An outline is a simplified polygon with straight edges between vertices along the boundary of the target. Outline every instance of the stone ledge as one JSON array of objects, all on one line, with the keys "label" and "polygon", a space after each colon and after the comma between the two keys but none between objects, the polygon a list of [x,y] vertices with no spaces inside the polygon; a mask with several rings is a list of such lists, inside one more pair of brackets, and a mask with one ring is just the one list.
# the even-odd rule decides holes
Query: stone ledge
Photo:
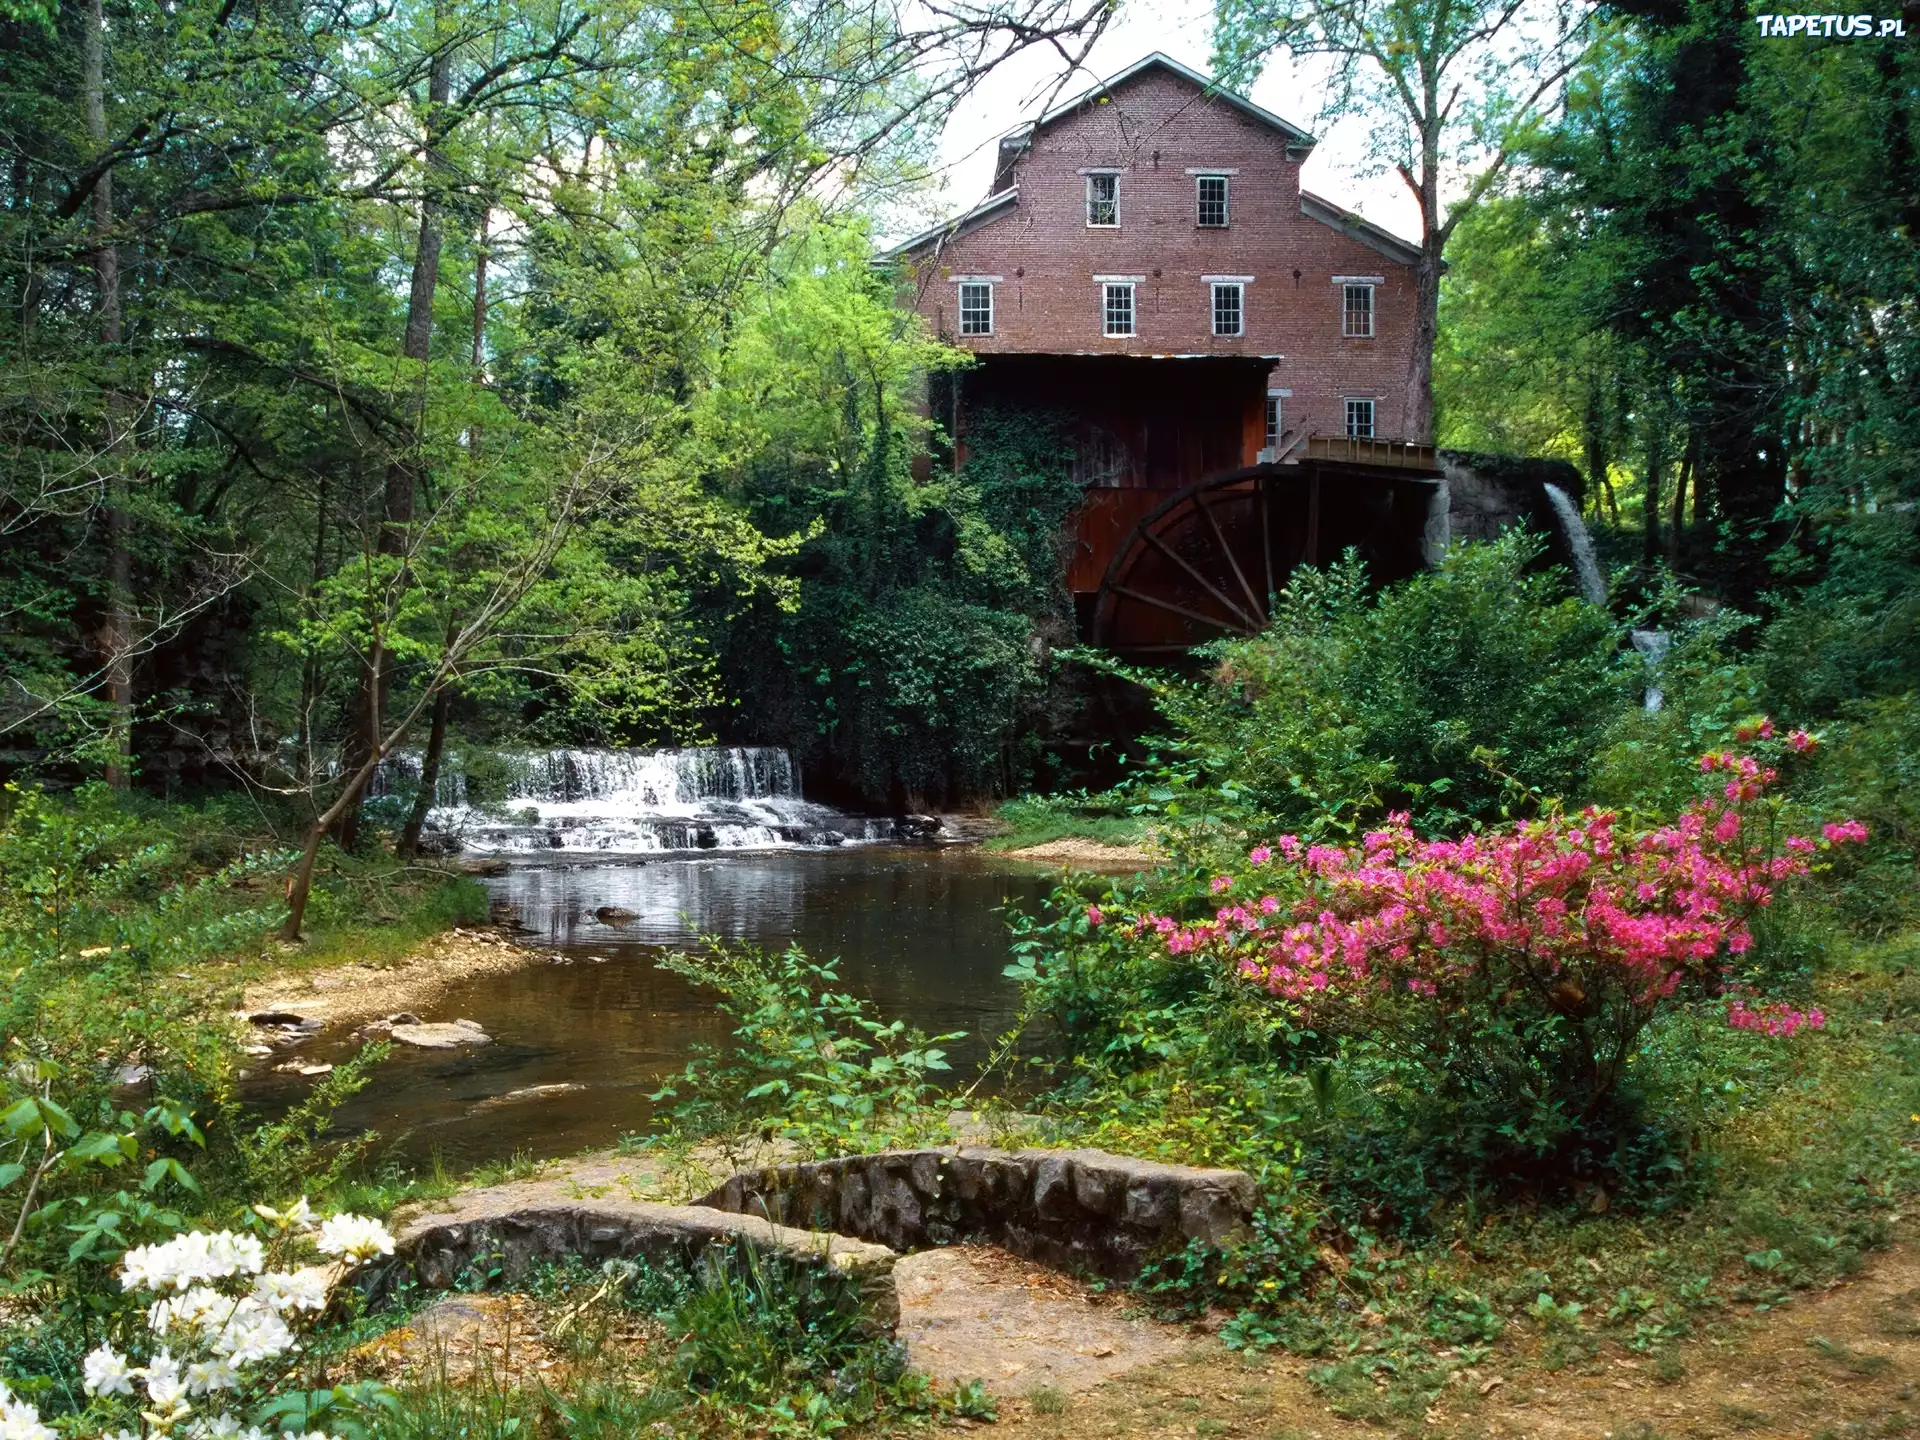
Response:
[{"label": "stone ledge", "polygon": [[1193,1239],[1215,1245],[1245,1232],[1257,1194],[1251,1177],[1240,1171],[1167,1165],[1090,1150],[1022,1150],[952,1147],[854,1156],[741,1171],[695,1203],[716,1210],[762,1217],[774,1223],[835,1232],[905,1251],[964,1242],[991,1244],[1059,1268],[1115,1279],[1132,1279],[1153,1257],[1177,1250]]},{"label": "stone ledge", "polygon": [[516,1281],[536,1265],[578,1258],[593,1264],[612,1259],[640,1259],[655,1265],[676,1260],[691,1267],[716,1252],[739,1245],[765,1257],[811,1266],[824,1266],[846,1277],[854,1286],[866,1324],[877,1333],[891,1333],[898,1321],[899,1307],[892,1272],[899,1255],[885,1246],[841,1235],[790,1228],[758,1217],[702,1207],[613,1200],[525,1206],[505,1197],[497,1208],[486,1207],[477,1191],[455,1221],[439,1215],[422,1217],[400,1231],[393,1259],[369,1278],[368,1297],[376,1303],[390,1295],[410,1272],[427,1289],[447,1289],[476,1265]]}]

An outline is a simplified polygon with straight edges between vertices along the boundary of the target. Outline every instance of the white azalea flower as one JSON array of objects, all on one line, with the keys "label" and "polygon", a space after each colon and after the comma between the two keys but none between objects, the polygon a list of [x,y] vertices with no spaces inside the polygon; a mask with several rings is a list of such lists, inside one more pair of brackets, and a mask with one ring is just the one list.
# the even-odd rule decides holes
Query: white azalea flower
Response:
[{"label": "white azalea flower", "polygon": [[198,1231],[176,1236],[172,1241],[130,1249],[122,1260],[122,1286],[128,1290],[143,1288],[158,1292],[170,1289],[180,1291],[231,1275],[259,1273],[265,1262],[264,1248],[257,1237],[226,1231],[210,1234]]},{"label": "white azalea flower", "polygon": [[180,1407],[187,1394],[187,1387],[178,1362],[163,1348],[149,1362],[144,1371],[146,1389],[149,1398],[156,1408],[164,1410]]},{"label": "white azalea flower", "polygon": [[252,1207],[256,1213],[280,1230],[305,1230],[313,1228],[315,1218],[306,1197],[302,1197],[283,1211],[259,1203]]},{"label": "white azalea flower", "polygon": [[364,1262],[378,1255],[391,1255],[394,1250],[394,1239],[385,1226],[378,1220],[345,1213],[328,1218],[321,1225],[316,1243],[320,1252],[331,1255],[343,1255],[357,1262]]},{"label": "white azalea flower", "polygon": [[204,1325],[210,1316],[220,1315],[231,1309],[234,1303],[233,1299],[206,1285],[197,1285],[176,1296],[156,1301],[148,1310],[149,1329],[161,1335],[174,1326],[197,1327]]},{"label": "white azalea flower", "polygon": [[232,1363],[226,1358],[216,1357],[207,1361],[195,1362],[187,1368],[187,1379],[189,1391],[197,1396],[225,1389],[238,1389],[240,1382],[240,1376]]},{"label": "white azalea flower", "polygon": [[292,1310],[319,1311],[326,1307],[328,1289],[325,1271],[318,1269],[309,1269],[296,1272],[270,1271],[261,1274],[255,1281],[254,1298],[273,1310],[282,1313]]},{"label": "white azalea flower", "polygon": [[85,1357],[83,1364],[83,1388],[88,1395],[131,1395],[133,1373],[125,1357],[114,1351],[110,1345],[103,1343]]},{"label": "white azalea flower", "polygon": [[41,1420],[37,1408],[8,1394],[0,1402],[0,1440],[57,1440],[56,1432]]},{"label": "white azalea flower", "polygon": [[281,1355],[294,1348],[295,1336],[281,1316],[260,1306],[256,1301],[242,1301],[236,1311],[218,1331],[209,1337],[210,1348],[217,1354],[225,1355],[234,1366],[246,1366]]}]

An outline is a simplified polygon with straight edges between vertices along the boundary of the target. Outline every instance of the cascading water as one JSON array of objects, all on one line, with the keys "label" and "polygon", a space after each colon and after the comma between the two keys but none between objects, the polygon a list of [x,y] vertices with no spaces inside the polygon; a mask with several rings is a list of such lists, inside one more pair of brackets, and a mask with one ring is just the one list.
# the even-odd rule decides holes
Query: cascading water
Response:
[{"label": "cascading water", "polygon": [[1604,607],[1608,601],[1606,580],[1597,562],[1590,537],[1577,507],[1565,491],[1553,483],[1545,483],[1542,488],[1557,517],[1570,554],[1577,584],[1583,598],[1594,605]]},{"label": "cascading water", "polygon": [[1662,664],[1671,647],[1671,636],[1666,630],[1634,629],[1630,631],[1630,641],[1635,650],[1644,660],[1647,668],[1648,682],[1644,691],[1644,708],[1649,711],[1659,711],[1664,705],[1664,693],[1658,682]]},{"label": "cascading water", "polygon": [[[442,769],[428,827],[469,853],[483,854],[547,854],[570,851],[627,854],[697,850],[835,846],[850,842],[896,838],[895,822],[853,816],[801,799],[792,760],[784,749],[769,747],[712,747],[654,751],[575,749],[518,752],[486,751],[484,778],[456,765]],[[403,775],[419,776],[419,756],[402,753],[378,790],[399,790]]]}]

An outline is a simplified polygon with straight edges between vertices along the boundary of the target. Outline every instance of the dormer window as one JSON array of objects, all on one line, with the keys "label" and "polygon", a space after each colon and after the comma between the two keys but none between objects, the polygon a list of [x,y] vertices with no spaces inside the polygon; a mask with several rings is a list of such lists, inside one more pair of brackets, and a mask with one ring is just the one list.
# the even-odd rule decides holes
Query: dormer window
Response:
[{"label": "dormer window", "polygon": [[1229,177],[1224,174],[1201,174],[1196,176],[1197,198],[1197,225],[1201,228],[1227,228],[1229,224]]},{"label": "dormer window", "polygon": [[1086,224],[1090,227],[1108,228],[1119,226],[1118,191],[1120,174],[1116,171],[1098,171],[1086,173]]}]

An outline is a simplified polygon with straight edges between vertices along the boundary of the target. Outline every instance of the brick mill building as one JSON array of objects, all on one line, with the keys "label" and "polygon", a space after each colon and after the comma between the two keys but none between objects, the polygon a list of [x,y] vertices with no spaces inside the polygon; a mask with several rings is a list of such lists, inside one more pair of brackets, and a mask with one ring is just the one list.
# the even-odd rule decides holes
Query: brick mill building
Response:
[{"label": "brick mill building", "polygon": [[1408,434],[1417,250],[1407,242],[1300,188],[1300,168],[1315,143],[1306,132],[1157,53],[1001,140],[992,194],[968,212],[891,250],[909,301],[945,341],[974,351],[979,363],[934,393],[934,409],[964,458],[969,415],[989,406],[1061,411],[1074,417],[1075,473],[1087,490],[1067,575],[1085,637],[1143,656],[1258,627],[1289,570],[1356,545],[1382,581],[1419,567],[1436,471],[1427,436]]}]

